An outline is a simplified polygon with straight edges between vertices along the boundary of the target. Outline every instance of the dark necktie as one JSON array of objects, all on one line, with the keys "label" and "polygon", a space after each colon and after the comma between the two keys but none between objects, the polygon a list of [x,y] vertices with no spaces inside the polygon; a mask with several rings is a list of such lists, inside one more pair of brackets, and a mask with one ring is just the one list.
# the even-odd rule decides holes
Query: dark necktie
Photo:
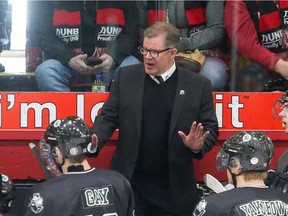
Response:
[{"label": "dark necktie", "polygon": [[162,77],[160,76],[155,76],[155,78],[160,82],[158,83],[163,83],[164,81]]}]

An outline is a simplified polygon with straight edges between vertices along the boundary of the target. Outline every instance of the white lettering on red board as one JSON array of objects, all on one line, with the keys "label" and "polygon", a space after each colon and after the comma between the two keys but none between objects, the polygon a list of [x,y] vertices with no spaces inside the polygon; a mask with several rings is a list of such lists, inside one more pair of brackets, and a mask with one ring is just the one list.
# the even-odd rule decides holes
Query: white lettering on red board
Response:
[{"label": "white lettering on red board", "polygon": [[[20,102],[19,106],[20,108],[20,128],[27,128],[29,123],[34,119],[34,128],[43,128],[43,118],[47,118],[49,115],[49,122],[55,120],[57,115],[57,107],[59,104],[52,102],[47,102],[41,103],[33,101],[34,102]],[[234,95],[230,95],[231,99],[227,104],[227,97],[224,103],[224,93],[216,93],[214,98],[215,110],[219,126],[219,128],[223,128],[224,113],[231,112],[231,117],[230,121],[232,126],[235,128],[244,128],[244,122],[240,120],[240,112],[244,107],[244,103],[240,103],[240,96]],[[91,108],[85,106],[85,94],[76,94],[76,115],[84,119],[86,112],[89,111],[90,121],[93,122],[95,118],[100,112],[104,102],[98,102],[94,104]],[[6,103],[8,104],[6,108],[7,112],[14,109],[16,102],[16,94],[6,94]],[[3,99],[0,93],[0,129],[3,125],[2,118],[4,108],[1,99]],[[44,109],[48,114],[43,115]],[[69,107],[66,108],[69,109]]]}]

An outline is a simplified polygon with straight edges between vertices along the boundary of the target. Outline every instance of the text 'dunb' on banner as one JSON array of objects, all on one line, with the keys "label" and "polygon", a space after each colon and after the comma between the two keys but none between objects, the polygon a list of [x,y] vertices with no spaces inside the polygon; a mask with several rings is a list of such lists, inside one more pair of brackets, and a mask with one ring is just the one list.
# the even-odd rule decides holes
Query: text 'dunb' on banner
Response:
[{"label": "text 'dunb' on banner", "polygon": [[[107,99],[110,93],[71,92],[67,93],[37,92],[0,92],[0,132],[43,132],[51,121],[68,116],[75,115],[81,117],[91,126],[95,117],[101,110],[103,104]],[[225,92],[213,92],[214,106],[219,124],[220,132],[238,131],[247,130],[278,131],[283,131],[281,123],[274,120],[272,114],[272,107],[275,102],[283,93],[276,92],[270,93]]]}]

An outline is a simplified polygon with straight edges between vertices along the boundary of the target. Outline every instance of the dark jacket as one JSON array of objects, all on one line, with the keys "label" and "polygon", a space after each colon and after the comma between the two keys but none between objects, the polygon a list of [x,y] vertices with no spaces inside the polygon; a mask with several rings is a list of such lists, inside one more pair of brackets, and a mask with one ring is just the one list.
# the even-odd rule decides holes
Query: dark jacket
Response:
[{"label": "dark jacket", "polygon": [[[178,72],[178,77],[169,131],[168,153],[169,161],[168,163],[170,188],[171,198],[175,210],[182,211],[192,210],[198,199],[197,194],[193,163],[192,159],[200,159],[210,150],[216,142],[218,137],[218,125],[213,105],[213,101],[210,82],[205,78],[177,66]],[[92,132],[98,136],[99,142],[99,151],[110,138],[116,128],[119,128],[119,141],[112,159],[111,165],[111,169],[117,170],[130,180],[133,175],[138,155],[139,147],[141,140],[142,114],[144,86],[146,75],[143,64],[121,68],[119,73],[112,84],[109,97],[103,107],[100,115],[96,116]],[[178,134],[179,129],[188,135],[193,121],[202,122],[205,131],[210,131],[210,135],[206,140],[201,152],[194,153],[184,145]]]}]

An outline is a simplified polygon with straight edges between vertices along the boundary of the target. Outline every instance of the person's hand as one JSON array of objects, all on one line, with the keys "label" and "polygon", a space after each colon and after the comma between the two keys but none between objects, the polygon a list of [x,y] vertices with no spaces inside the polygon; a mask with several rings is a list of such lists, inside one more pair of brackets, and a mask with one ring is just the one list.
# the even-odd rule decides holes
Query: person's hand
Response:
[{"label": "person's hand", "polygon": [[114,63],[113,59],[110,55],[106,54],[104,54],[99,58],[103,60],[104,61],[100,64],[95,66],[90,66],[86,64],[87,54],[82,54],[78,55],[69,60],[68,65],[68,66],[74,70],[79,72],[82,74],[95,74],[104,72],[108,72],[108,71],[113,64]]},{"label": "person's hand", "polygon": [[100,56],[100,60],[101,59],[104,61],[101,64],[94,66],[94,69],[102,72],[106,72],[110,69],[114,62],[113,58],[110,55],[106,54],[102,54],[104,55]]},{"label": "person's hand", "polygon": [[82,54],[75,56],[69,60],[68,65],[68,66],[74,70],[79,72],[83,74],[95,74],[95,71],[93,66],[89,66],[86,64],[87,54]]},{"label": "person's hand", "polygon": [[197,122],[195,120],[192,124],[189,134],[186,136],[183,131],[178,131],[178,134],[181,138],[186,147],[187,147],[193,151],[198,152],[196,151],[200,151],[204,143],[204,141],[209,135],[209,131],[203,132],[203,127],[201,123],[200,122],[197,126]]},{"label": "person's hand", "polygon": [[286,79],[288,79],[288,62],[281,59],[279,60],[278,60],[275,67],[275,71],[277,72]]},{"label": "person's hand", "polygon": [[88,152],[92,154],[96,152],[97,151],[98,143],[98,138],[96,134],[92,134],[91,137],[91,143],[88,144],[87,148]]},{"label": "person's hand", "polygon": [[273,170],[269,170],[268,173],[267,180],[266,178],[265,184],[271,188],[273,188],[277,190],[282,191],[284,193],[288,193],[288,174],[286,174],[278,173]]},{"label": "person's hand", "polygon": [[68,65],[68,66],[74,70],[79,72],[81,73],[85,73],[85,70],[86,72],[88,66],[87,65],[85,61],[86,57],[87,59],[87,54],[86,54],[81,55],[83,54],[75,56],[69,60]]}]

